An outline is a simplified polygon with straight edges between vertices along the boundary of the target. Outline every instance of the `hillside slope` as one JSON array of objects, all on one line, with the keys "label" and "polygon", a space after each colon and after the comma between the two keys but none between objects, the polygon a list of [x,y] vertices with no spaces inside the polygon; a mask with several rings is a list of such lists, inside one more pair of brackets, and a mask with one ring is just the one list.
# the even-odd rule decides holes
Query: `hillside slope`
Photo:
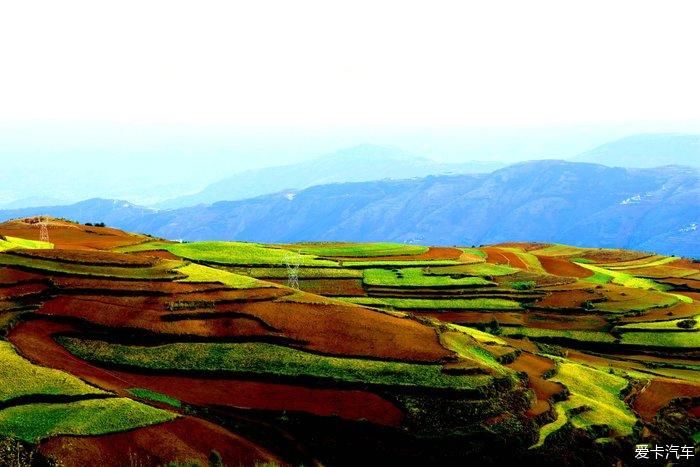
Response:
[{"label": "hillside slope", "polygon": [[[700,265],[687,260],[625,250],[591,249],[555,244],[510,243],[478,248],[430,247],[392,243],[311,243],[275,246],[240,242],[173,242],[50,218],[46,221],[53,243],[38,242],[34,218],[0,224],[0,431],[0,463],[58,462],[62,465],[367,465],[382,464],[461,465],[470,460],[483,465],[612,465],[632,462],[635,443],[692,445],[700,430],[700,386],[697,374]],[[288,263],[299,264],[296,288],[289,287]]]}]

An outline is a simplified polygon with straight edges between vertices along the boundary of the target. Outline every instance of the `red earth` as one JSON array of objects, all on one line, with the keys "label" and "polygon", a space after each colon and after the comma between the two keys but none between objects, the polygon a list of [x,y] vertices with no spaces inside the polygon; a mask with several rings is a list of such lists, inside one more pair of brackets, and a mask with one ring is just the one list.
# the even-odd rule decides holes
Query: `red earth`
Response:
[{"label": "red earth", "polygon": [[633,407],[642,418],[647,421],[652,421],[658,411],[670,403],[673,399],[681,397],[687,397],[700,398],[700,384],[693,384],[689,382],[658,377],[652,380],[650,383],[634,400]]},{"label": "red earth", "polygon": [[[126,233],[120,230],[107,227],[93,227],[65,221],[49,218],[48,222],[49,240],[58,249],[91,250],[108,250],[117,247],[136,244],[149,240],[147,236]],[[33,240],[40,240],[40,230],[35,219],[10,221],[0,224],[0,235],[13,236]]]},{"label": "red earth", "polygon": [[225,465],[257,465],[268,463],[282,465],[281,460],[261,447],[218,426],[203,420],[191,417],[183,417],[162,424],[140,428],[131,431],[90,437],[70,436],[60,436],[51,438],[41,443],[38,450],[47,457],[60,460],[63,465],[115,467],[130,465],[145,467],[169,465],[173,462],[182,462],[178,465],[209,465],[208,458],[212,451],[216,451]]},{"label": "red earth", "polygon": [[20,323],[10,332],[9,339],[19,352],[34,363],[66,371],[102,388],[127,397],[126,390],[130,388],[145,388],[171,396],[183,402],[198,405],[220,405],[241,408],[272,410],[302,411],[321,416],[335,416],[351,420],[366,420],[380,425],[399,426],[404,418],[402,412],[390,402],[373,393],[364,391],[327,388],[312,388],[304,386],[233,379],[191,377],[184,375],[152,375],[102,368],[75,357],[53,340],[54,335],[77,332],[77,328],[71,325],[38,320]]},{"label": "red earth", "polygon": [[577,264],[572,262],[565,258],[561,258],[548,256],[538,256],[538,258],[545,271],[551,274],[560,276],[582,278],[590,277],[594,274],[591,270],[584,268]]},{"label": "red earth", "polygon": [[536,396],[536,400],[528,412],[528,415],[535,417],[544,413],[550,410],[551,406],[550,402],[553,396],[566,390],[562,384],[545,379],[542,377],[555,368],[554,362],[550,359],[527,352],[523,352],[514,362],[505,366],[517,371],[525,372],[528,376],[528,387],[532,389]]}]

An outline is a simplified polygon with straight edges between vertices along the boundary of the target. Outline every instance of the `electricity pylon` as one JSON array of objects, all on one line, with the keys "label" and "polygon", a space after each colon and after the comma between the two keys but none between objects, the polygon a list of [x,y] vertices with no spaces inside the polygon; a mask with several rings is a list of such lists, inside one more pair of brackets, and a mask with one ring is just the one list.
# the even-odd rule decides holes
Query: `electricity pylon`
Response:
[{"label": "electricity pylon", "polygon": [[301,257],[300,253],[287,252],[284,256],[283,260],[286,266],[288,277],[287,285],[291,288],[296,289],[300,289],[299,282],[298,273],[300,265]]},{"label": "electricity pylon", "polygon": [[48,221],[46,216],[40,216],[39,219],[40,237],[40,241],[49,243],[48,242],[50,241],[49,237],[48,226]]}]

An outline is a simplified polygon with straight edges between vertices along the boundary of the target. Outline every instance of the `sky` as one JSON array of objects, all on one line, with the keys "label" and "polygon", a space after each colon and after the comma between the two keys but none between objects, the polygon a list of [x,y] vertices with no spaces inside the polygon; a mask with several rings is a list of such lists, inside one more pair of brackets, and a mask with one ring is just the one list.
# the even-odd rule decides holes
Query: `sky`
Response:
[{"label": "sky", "polygon": [[[454,162],[472,159],[513,160],[569,156],[627,134],[651,131],[700,132],[700,63],[698,56],[700,4],[696,1],[452,1],[224,1],[23,1],[0,5],[0,153],[5,171],[45,167],[123,177],[137,164],[141,169],[133,178],[193,186],[229,172],[308,159],[349,146],[366,143],[394,145],[431,158]],[[197,172],[191,169],[192,160],[200,163]]]}]

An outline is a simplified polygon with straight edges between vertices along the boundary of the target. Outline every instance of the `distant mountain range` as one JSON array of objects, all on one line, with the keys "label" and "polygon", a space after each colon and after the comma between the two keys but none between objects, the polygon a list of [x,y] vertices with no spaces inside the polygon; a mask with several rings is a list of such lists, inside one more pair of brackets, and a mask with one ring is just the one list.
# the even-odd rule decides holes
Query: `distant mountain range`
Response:
[{"label": "distant mountain range", "polygon": [[647,168],[669,165],[680,165],[700,167],[700,135],[680,134],[642,134],[628,137],[603,145],[581,154],[572,160],[580,162],[592,162],[614,167]]},{"label": "distant mountain range", "polygon": [[477,161],[457,164],[438,163],[408,154],[398,148],[369,145],[360,145],[312,160],[291,165],[251,170],[230,176],[208,186],[203,190],[197,193],[168,200],[153,206],[159,208],[176,208],[225,201],[244,199],[291,189],[304,189],[312,186],[340,182],[352,182],[388,179],[403,179],[433,175],[476,173],[487,173],[506,165],[500,162],[481,162]]},{"label": "distant mountain range", "polygon": [[[159,209],[173,209],[222,201],[242,200],[287,190],[298,190],[332,183],[374,181],[389,179],[396,180],[437,175],[487,173],[505,167],[505,163],[497,161],[484,162],[440,163],[408,153],[398,148],[364,144],[335,152],[309,161],[230,174],[222,169],[219,181],[204,186],[202,177],[191,176],[192,180],[171,180],[166,176],[155,177],[151,172],[136,171],[128,177],[112,177],[95,167],[83,167],[71,177],[56,177],[57,167],[40,165],[31,169],[7,168],[0,172],[0,209],[10,209],[65,204],[91,197],[124,199]],[[613,167],[646,168],[670,165],[682,165],[700,167],[700,135],[680,134],[643,134],[628,137],[606,144],[576,156],[572,161],[597,163]],[[490,152],[483,158],[494,157]],[[80,179],[77,185],[73,178]]]},{"label": "distant mountain range", "polygon": [[595,164],[551,160],[521,163],[486,174],[431,176],[417,179],[328,184],[236,201],[218,202],[214,204],[159,211],[119,201],[94,199],[67,206],[0,211],[0,220],[37,214],[46,214],[88,222],[102,222],[131,231],[142,232],[173,239],[198,240],[228,239],[268,242],[290,242],[314,240],[389,241],[452,245],[473,245],[511,241],[558,242],[581,246],[620,247],[700,258],[700,169],[673,166],[651,169],[612,168]]}]

